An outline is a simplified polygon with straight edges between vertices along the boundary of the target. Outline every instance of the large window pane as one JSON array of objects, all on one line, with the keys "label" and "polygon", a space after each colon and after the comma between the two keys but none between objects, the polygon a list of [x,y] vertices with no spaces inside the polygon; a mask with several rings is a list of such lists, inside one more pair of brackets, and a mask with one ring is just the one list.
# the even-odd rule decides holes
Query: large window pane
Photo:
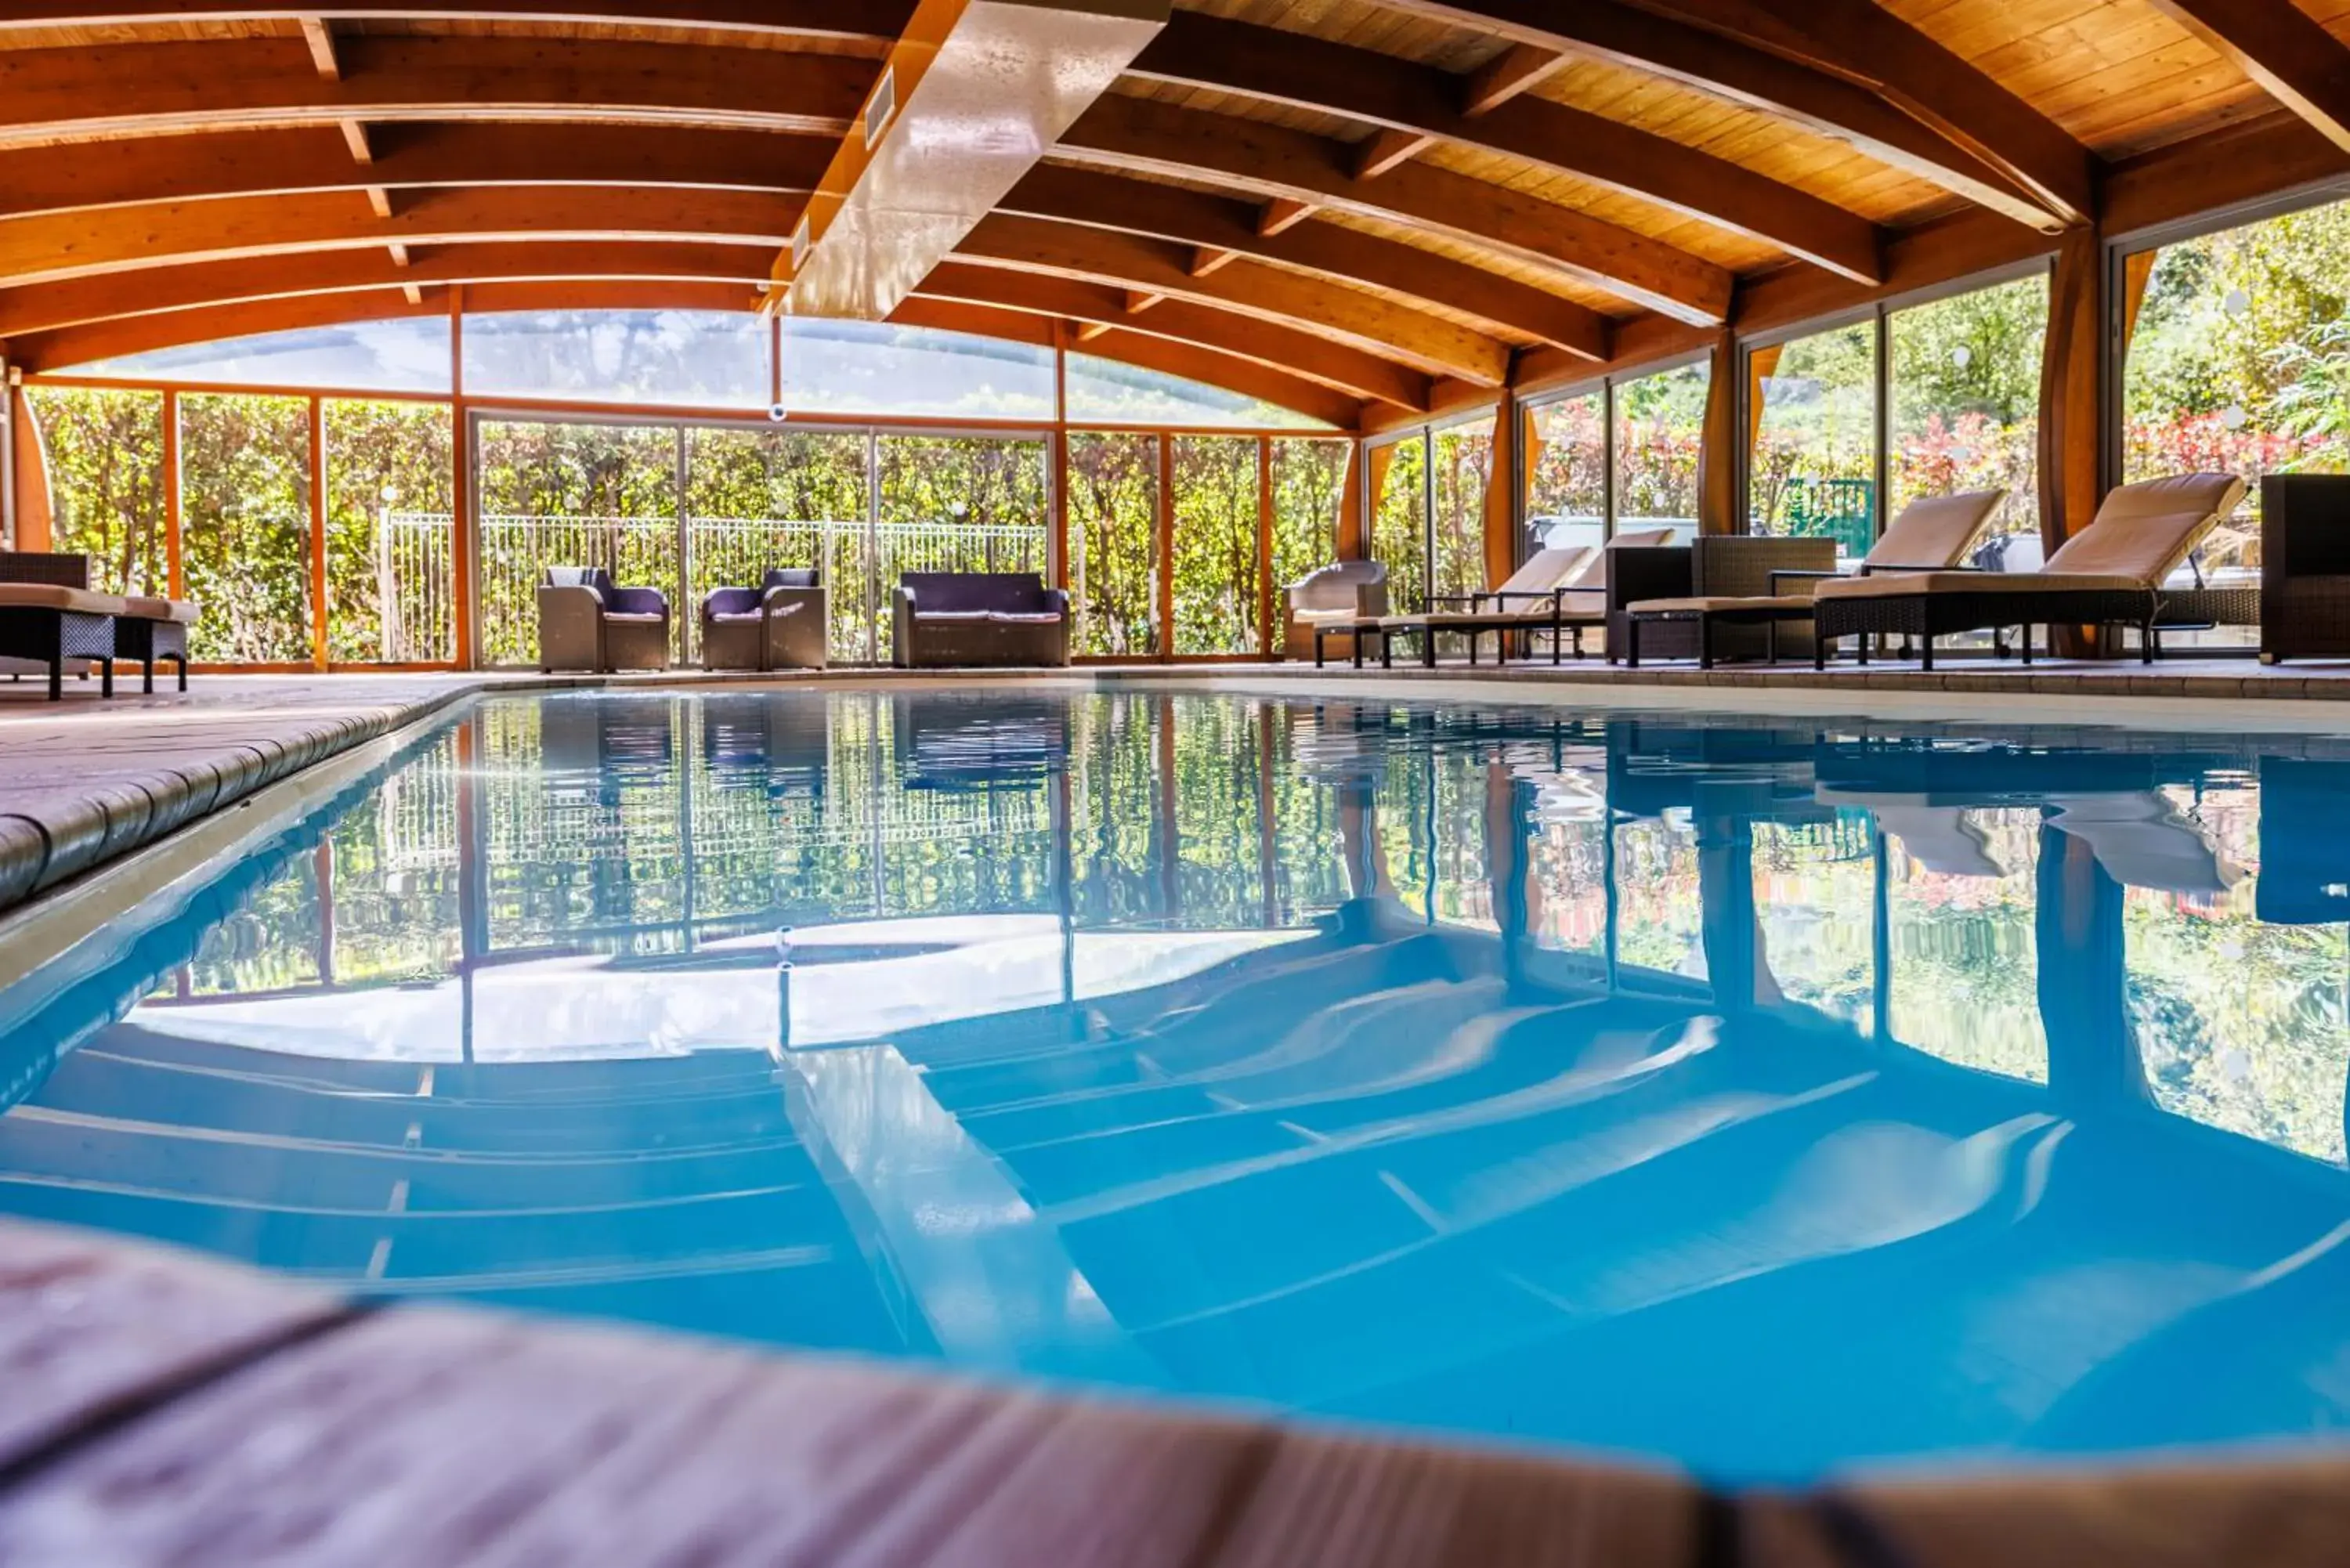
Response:
[{"label": "large window pane", "polygon": [[1491,423],[1483,419],[1435,431],[1431,436],[1435,506],[1431,564],[1432,591],[1440,594],[1464,594],[1483,589],[1486,586],[1483,545],[1484,511],[1492,449]]},{"label": "large window pane", "polygon": [[1253,437],[1181,436],[1174,439],[1172,457],[1173,504],[1171,556],[1175,650],[1179,654],[1248,653],[1261,649],[1258,443]]},{"label": "large window pane", "polygon": [[1748,528],[1752,534],[1834,537],[1842,560],[1865,555],[1875,535],[1877,326],[1873,319],[1752,351],[1755,413],[1748,509]]},{"label": "large window pane", "polygon": [[1369,450],[1372,476],[1376,485],[1371,543],[1371,556],[1388,569],[1388,604],[1397,613],[1410,613],[1424,607],[1428,588],[1427,551],[1427,439],[1416,434]]},{"label": "large window pane", "polygon": [[2235,472],[2250,482],[2243,505],[2198,551],[2208,580],[2251,582],[2259,566],[2259,477],[2269,472],[2340,472],[2350,468],[2350,203],[2337,202],[2181,242],[2125,259],[2125,284],[2143,282],[2123,375],[2125,482],[2196,471]]},{"label": "large window pane", "polygon": [[1615,532],[1670,527],[1678,540],[1693,537],[1698,531],[1698,486],[1699,457],[1710,375],[1707,364],[1701,362],[1657,373],[1618,385],[1615,391],[1616,481],[1613,511]]},{"label": "large window pane", "polygon": [[1607,535],[1605,394],[1596,390],[1524,410],[1525,514],[1534,546],[1597,546]]},{"label": "large window pane", "polygon": [[656,587],[670,595],[675,621],[679,597],[677,429],[487,420],[479,427],[481,659],[490,664],[536,664],[538,657],[536,590],[544,568],[550,566],[588,566],[607,568],[621,585]]},{"label": "large window pane", "polygon": [[79,373],[146,382],[278,387],[313,387],[340,390],[431,393],[450,391],[450,329],[446,317],[384,320],[284,331],[154,350],[84,365]]},{"label": "large window pane", "polygon": [[472,396],[515,396],[615,403],[654,403],[720,408],[765,409],[770,401],[769,325],[754,315],[704,311],[549,311],[468,315],[464,321],[463,357],[466,390]]},{"label": "large window pane", "polygon": [[1066,393],[1069,419],[1181,426],[1228,425],[1261,429],[1290,428],[1326,429],[1322,421],[1262,400],[1143,367],[1072,352],[1066,358]]},{"label": "large window pane", "polygon": [[449,661],[455,658],[455,620],[451,411],[440,403],[328,400],[324,405],[328,656],[338,663]]},{"label": "large window pane", "polygon": [[51,549],[89,556],[91,587],[106,593],[162,594],[166,589],[166,504],[163,461],[163,398],[160,393],[37,386],[27,390],[46,458],[52,511]]},{"label": "large window pane", "polygon": [[1349,443],[1342,440],[1277,438],[1272,443],[1274,577],[1277,590],[1336,558]]},{"label": "large window pane", "polygon": [[2037,535],[2040,524],[2036,483],[2036,452],[2041,365],[2048,310],[2048,280],[2044,274],[1889,314],[1887,320],[1891,383],[1888,520],[1918,497],[2002,487],[2008,493],[1986,530],[1986,536]]},{"label": "large window pane", "polygon": [[1048,348],[945,331],[872,322],[794,318],[783,325],[783,399],[793,410],[983,418],[1050,420],[1055,405],[1053,351]]},{"label": "large window pane", "polygon": [[879,524],[878,540],[877,649],[887,649],[890,593],[904,572],[939,571],[1048,573],[1047,442],[1040,437],[885,435],[879,438]]},{"label": "large window pane", "polygon": [[1074,617],[1072,652],[1080,657],[1132,657],[1155,653],[1156,555],[1159,439],[1152,435],[1074,431],[1067,436],[1068,585]]},{"label": "large window pane", "polygon": [[872,657],[867,632],[871,579],[867,556],[869,493],[868,437],[862,432],[693,428],[688,430],[687,495],[691,576],[687,618],[690,653],[698,659],[698,605],[708,593],[723,586],[756,587],[770,567],[818,567],[827,592],[831,657],[848,662]]},{"label": "large window pane", "polygon": [[307,663],[311,661],[309,406],[306,398],[191,394],[180,398],[181,485],[183,570],[189,595],[204,607],[191,631],[190,655],[202,662]]}]

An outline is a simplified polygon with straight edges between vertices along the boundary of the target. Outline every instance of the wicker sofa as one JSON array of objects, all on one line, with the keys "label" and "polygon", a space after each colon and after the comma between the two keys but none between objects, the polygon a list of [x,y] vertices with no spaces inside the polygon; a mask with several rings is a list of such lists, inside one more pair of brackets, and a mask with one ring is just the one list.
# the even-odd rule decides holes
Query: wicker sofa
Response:
[{"label": "wicker sofa", "polygon": [[893,594],[893,661],[899,668],[931,669],[962,667],[1058,667],[1069,663],[1069,617],[1066,593],[1046,587],[1037,574],[907,573]]}]

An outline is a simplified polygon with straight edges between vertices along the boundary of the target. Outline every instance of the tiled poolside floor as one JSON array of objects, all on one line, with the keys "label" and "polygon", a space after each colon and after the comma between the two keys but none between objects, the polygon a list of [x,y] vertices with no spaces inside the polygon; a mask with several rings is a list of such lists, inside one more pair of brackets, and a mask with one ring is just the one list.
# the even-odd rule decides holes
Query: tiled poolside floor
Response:
[{"label": "tiled poolside floor", "polygon": [[[196,677],[189,692],[99,698],[95,683],[68,682],[66,701],[51,704],[38,681],[0,682],[0,909],[139,846],[306,765],[391,730],[470,691],[582,683],[524,674],[382,674]],[[1886,698],[2030,696],[2220,700],[2277,699],[2325,704],[2303,711],[2330,728],[2343,722],[2334,701],[2350,702],[2350,662],[2267,668],[2247,659],[2173,659],[2147,667],[2130,662],[2012,664],[1953,660],[1931,673],[1901,662],[1815,672],[1805,667],[1727,666],[1705,672],[1681,662],[1630,670],[1593,662],[1566,666],[1445,663],[1433,671],[1400,662],[1390,671],[1295,664],[1114,668],[1076,671],[1113,681],[1245,677],[1372,679],[1439,685],[1471,678],[1527,687],[1671,691],[1683,701],[1693,688],[1752,698],[1755,689]],[[756,679],[677,674],[613,678],[627,684]],[[907,671],[837,670],[832,679],[908,679]],[[2258,718],[2267,727],[2289,717],[2262,702]],[[975,671],[945,678],[1000,680],[1004,673]]]}]

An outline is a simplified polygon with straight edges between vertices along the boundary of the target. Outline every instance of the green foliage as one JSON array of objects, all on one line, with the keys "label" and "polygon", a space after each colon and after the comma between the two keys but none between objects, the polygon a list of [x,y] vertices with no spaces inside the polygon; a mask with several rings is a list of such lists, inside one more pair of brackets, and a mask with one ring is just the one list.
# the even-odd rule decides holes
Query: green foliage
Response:
[{"label": "green foliage", "polygon": [[1648,522],[1691,522],[1697,517],[1700,452],[1710,375],[1708,366],[1700,362],[1642,378],[1616,388],[1616,490],[1614,514],[1618,529]]},{"label": "green foliage", "polygon": [[155,392],[34,386],[27,392],[46,454],[52,507],[52,548],[90,556],[92,587],[101,591],[161,594],[167,590],[162,413],[163,398]]},{"label": "green foliage", "polygon": [[203,608],[189,637],[192,657],[207,661],[307,664],[311,660],[309,401],[302,397],[188,394],[180,398],[182,558],[188,594]]},{"label": "green foliage", "polygon": [[1528,416],[1528,479],[1526,509],[1528,516],[1604,519],[1607,512],[1604,393],[1596,391],[1537,406]]},{"label": "green foliage", "polygon": [[1155,652],[1155,573],[1159,441],[1153,435],[1073,431],[1066,436],[1066,468],[1069,585],[1074,616],[1072,650],[1082,657],[1133,657]]},{"label": "green foliage", "polygon": [[1414,434],[1369,451],[1370,472],[1377,483],[1371,530],[1371,557],[1387,566],[1388,603],[1399,614],[1422,608],[1430,589],[1428,573],[1427,439]]},{"label": "green foliage", "polygon": [[1170,556],[1176,652],[1181,655],[1256,652],[1260,622],[1258,443],[1253,437],[1176,436],[1171,457],[1174,503]]},{"label": "green foliage", "polygon": [[1435,507],[1430,569],[1432,591],[1441,594],[1469,593],[1488,587],[1483,543],[1484,510],[1493,446],[1490,421],[1450,427],[1433,433],[1431,459],[1435,476]]},{"label": "green foliage", "polygon": [[1274,579],[1277,592],[1317,567],[1336,560],[1349,443],[1340,439],[1276,438],[1272,443]]}]

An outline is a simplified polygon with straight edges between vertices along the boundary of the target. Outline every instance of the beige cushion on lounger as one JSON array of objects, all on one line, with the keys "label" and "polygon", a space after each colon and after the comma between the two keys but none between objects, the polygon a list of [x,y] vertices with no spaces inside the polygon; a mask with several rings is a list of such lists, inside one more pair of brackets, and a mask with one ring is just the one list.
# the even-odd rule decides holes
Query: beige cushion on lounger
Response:
[{"label": "beige cushion on lounger", "polygon": [[96,615],[120,616],[130,613],[127,602],[120,597],[57,585],[22,583],[0,583],[0,607],[35,607]]},{"label": "beige cushion on lounger", "polygon": [[1887,566],[1947,566],[1960,564],[2007,493],[2002,487],[1987,490],[1919,498],[1907,505],[1866,555],[1864,565],[1884,564]]},{"label": "beige cushion on lounger", "polygon": [[191,624],[199,618],[199,607],[192,602],[159,597],[132,596],[125,599],[130,616],[145,619]]},{"label": "beige cushion on lounger", "polygon": [[2234,510],[2245,493],[2244,480],[2231,474],[2193,473],[2124,485],[2109,493],[2088,527],[2067,541],[2046,563],[2045,572],[2124,576],[2145,587],[2155,587],[2187,556],[2210,528]]}]

